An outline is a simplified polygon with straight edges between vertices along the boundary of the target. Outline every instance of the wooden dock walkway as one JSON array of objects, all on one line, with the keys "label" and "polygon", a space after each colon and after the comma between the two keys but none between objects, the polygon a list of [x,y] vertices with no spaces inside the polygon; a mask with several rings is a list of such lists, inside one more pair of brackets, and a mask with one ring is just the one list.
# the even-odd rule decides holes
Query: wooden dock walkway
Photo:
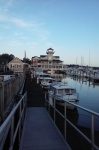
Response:
[{"label": "wooden dock walkway", "polygon": [[64,139],[62,135],[58,129],[54,124],[52,120],[47,112],[46,108],[44,107],[45,105],[44,92],[40,85],[37,85],[36,80],[37,79],[33,79],[31,82],[30,75],[28,75],[26,83],[25,89],[27,92],[27,108],[25,120],[22,135],[19,150],[70,150],[70,148],[68,144]]}]

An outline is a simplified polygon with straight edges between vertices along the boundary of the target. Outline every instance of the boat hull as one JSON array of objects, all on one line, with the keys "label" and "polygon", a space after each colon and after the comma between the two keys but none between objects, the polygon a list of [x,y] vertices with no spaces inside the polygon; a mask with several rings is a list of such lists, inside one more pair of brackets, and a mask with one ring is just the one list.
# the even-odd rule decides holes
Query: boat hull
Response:
[{"label": "boat hull", "polygon": [[[72,110],[73,110],[77,107],[67,102],[62,100],[57,100],[56,98],[55,102],[57,106],[58,105],[62,107],[65,107],[66,104],[66,108]],[[54,99],[50,94],[49,96],[49,101],[50,105],[54,106]],[[73,102],[73,103],[77,104],[77,99],[76,101],[74,100],[72,100]]]},{"label": "boat hull", "polygon": [[[65,107],[65,104],[67,109],[74,110],[77,107],[73,105],[65,102],[60,102],[56,100],[56,104],[62,107]],[[66,104],[65,103],[66,103]]]}]

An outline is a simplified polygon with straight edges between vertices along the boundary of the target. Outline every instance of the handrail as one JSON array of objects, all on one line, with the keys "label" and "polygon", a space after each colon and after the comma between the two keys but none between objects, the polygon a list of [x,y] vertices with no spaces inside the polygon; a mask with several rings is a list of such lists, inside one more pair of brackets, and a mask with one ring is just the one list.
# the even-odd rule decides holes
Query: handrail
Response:
[{"label": "handrail", "polygon": [[[24,118],[25,114],[26,105],[27,97],[27,91],[21,98],[14,108],[13,109],[9,115],[6,119],[2,124],[0,128],[0,150],[2,150],[6,139],[7,137],[7,133],[5,135],[6,129],[7,131],[8,132],[11,127],[11,132],[9,149],[12,150],[13,148],[13,147],[15,140],[18,130],[21,130],[21,127],[20,127],[23,123]],[[16,118],[15,119],[15,114],[17,111],[18,109],[18,117],[19,117],[16,125],[16,129],[14,126],[14,122]]]},{"label": "handrail", "polygon": [[[93,111],[78,105],[68,101],[65,101],[60,98],[57,98],[60,100],[64,102],[64,110],[66,113],[66,105],[67,103],[77,107],[78,108],[86,112],[90,113],[91,117],[91,139],[90,139],[82,132],[69,120],[67,119],[66,114],[65,112],[64,115],[56,108],[56,102],[57,96],[50,94],[52,93],[45,92],[45,107],[47,107],[46,103],[47,104],[48,103],[49,108],[52,107],[54,110],[54,123],[55,121],[55,110],[63,119],[64,117],[65,128],[64,133],[65,131],[64,135],[66,139],[66,122],[67,122],[81,135],[91,146],[92,150],[99,150],[99,146],[98,148],[96,144],[95,146],[94,139],[94,116],[95,116],[99,117],[99,113]],[[51,96],[53,100],[53,104],[51,103],[50,102],[48,97]],[[49,110],[49,114],[50,113],[50,109],[47,109]]]},{"label": "handrail", "polygon": [[[83,107],[71,102],[67,101],[65,101],[59,97],[54,95],[50,93],[49,94],[49,95],[56,99],[58,98],[58,99],[62,101],[70,104],[77,107],[78,108],[79,108],[87,112],[97,116],[99,117],[99,113],[93,111],[89,109]],[[46,93],[47,93],[47,92],[46,91]]]}]

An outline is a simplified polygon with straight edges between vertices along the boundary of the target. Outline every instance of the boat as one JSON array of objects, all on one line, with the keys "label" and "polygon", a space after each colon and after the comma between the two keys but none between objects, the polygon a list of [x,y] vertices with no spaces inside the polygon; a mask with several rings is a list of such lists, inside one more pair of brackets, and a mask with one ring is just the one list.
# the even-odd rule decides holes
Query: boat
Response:
[{"label": "boat", "polygon": [[76,89],[70,86],[66,83],[60,82],[54,82],[56,83],[52,83],[50,86],[50,87],[49,91],[48,89],[49,101],[52,106],[54,104],[53,100],[53,96],[55,98],[56,102],[57,105],[64,106],[65,104],[66,101],[67,103],[66,104],[66,108],[69,109],[73,110],[76,106],[73,105],[67,102],[72,102],[72,103],[77,104],[79,100],[79,98],[78,100],[79,95],[76,90]]},{"label": "boat", "polygon": [[40,84],[42,80],[46,77],[50,77],[50,75],[45,73],[42,73],[38,75],[37,78],[37,84]]},{"label": "boat", "polygon": [[94,85],[95,83],[98,84],[99,84],[99,73],[95,72],[90,76],[90,79]]},{"label": "boat", "polygon": [[50,84],[56,81],[55,80],[55,79],[51,77],[46,77],[41,80],[41,85],[43,89],[49,89],[50,88]]}]

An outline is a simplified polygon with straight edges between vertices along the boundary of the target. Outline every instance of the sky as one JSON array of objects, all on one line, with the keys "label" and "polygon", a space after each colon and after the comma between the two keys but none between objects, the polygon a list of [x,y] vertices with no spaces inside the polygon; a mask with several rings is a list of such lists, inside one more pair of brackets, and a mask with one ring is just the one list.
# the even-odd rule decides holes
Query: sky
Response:
[{"label": "sky", "polygon": [[0,54],[5,54],[3,53],[12,54],[17,58],[23,59],[26,50],[26,57],[30,59],[34,56],[46,55],[47,48],[53,48],[55,52],[54,55],[56,56],[60,56],[60,60],[62,60],[64,64],[71,64],[86,65],[99,67],[99,10],[99,0],[0,0]]}]

